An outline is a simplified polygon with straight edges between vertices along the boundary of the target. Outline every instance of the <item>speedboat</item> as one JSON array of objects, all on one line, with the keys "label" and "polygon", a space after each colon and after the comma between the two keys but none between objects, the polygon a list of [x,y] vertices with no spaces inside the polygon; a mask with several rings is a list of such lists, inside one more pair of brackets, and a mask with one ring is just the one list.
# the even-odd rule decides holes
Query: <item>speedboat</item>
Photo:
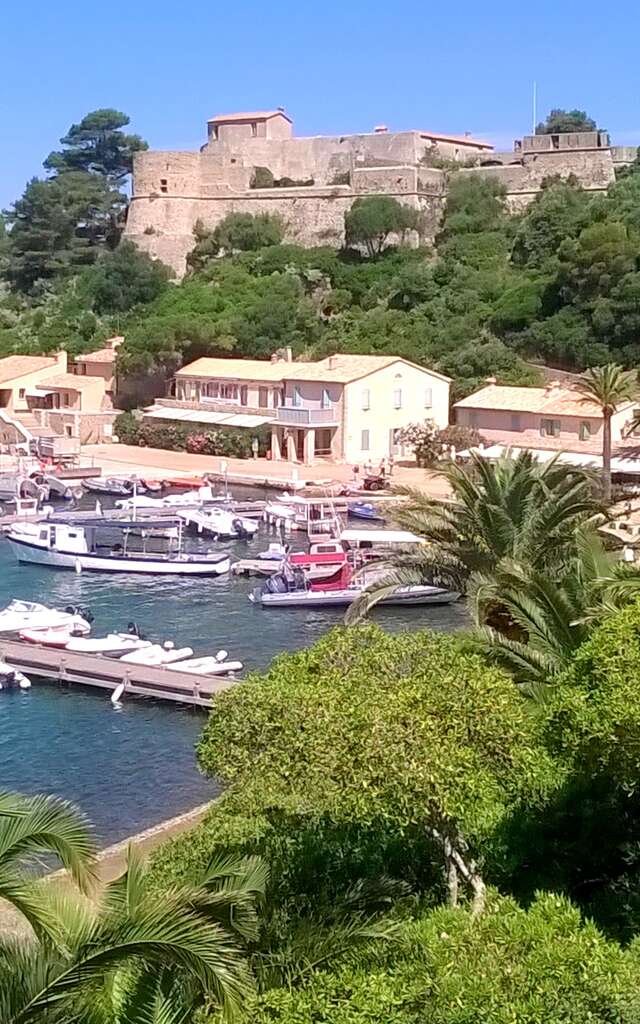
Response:
[{"label": "speedboat", "polygon": [[124,654],[151,647],[151,641],[145,640],[133,633],[114,633],[104,637],[70,638],[66,646],[67,650],[80,653],[115,655]]},{"label": "speedboat", "polygon": [[247,539],[253,536],[259,528],[258,523],[250,519],[219,508],[214,508],[179,512],[175,514],[188,526],[190,526],[200,534],[210,534],[216,539]]},{"label": "speedboat", "polygon": [[25,690],[31,688],[31,682],[29,678],[20,671],[4,661],[0,661],[0,690],[7,689],[17,686],[21,689]]},{"label": "speedboat", "polygon": [[14,600],[4,609],[0,613],[0,633],[17,632],[28,629],[46,629],[64,627],[75,633],[86,634],[90,632],[92,618],[91,614],[84,609],[69,607],[63,612],[37,603]]},{"label": "speedboat", "polygon": [[[333,576],[313,582],[300,568],[286,566],[248,596],[251,601],[266,607],[348,607],[363,593],[371,580],[354,580],[351,566],[345,562]],[[427,584],[401,586],[379,603],[389,605],[408,605],[449,604],[459,599],[460,593]]]},{"label": "speedboat", "polygon": [[173,662],[189,659],[193,654],[193,649],[189,647],[176,649],[170,641],[163,645],[155,644],[149,645],[143,649],[134,651],[123,656],[120,661],[128,663],[140,664],[152,666],[168,665]]},{"label": "speedboat", "polygon": [[224,496],[216,495],[210,486],[203,486],[181,493],[155,498],[136,494],[115,502],[117,509],[133,511],[140,509],[148,509],[201,508],[208,504],[225,500]]},{"label": "speedboat", "polygon": [[385,522],[384,518],[373,504],[369,502],[353,502],[348,505],[348,517],[377,522]]}]

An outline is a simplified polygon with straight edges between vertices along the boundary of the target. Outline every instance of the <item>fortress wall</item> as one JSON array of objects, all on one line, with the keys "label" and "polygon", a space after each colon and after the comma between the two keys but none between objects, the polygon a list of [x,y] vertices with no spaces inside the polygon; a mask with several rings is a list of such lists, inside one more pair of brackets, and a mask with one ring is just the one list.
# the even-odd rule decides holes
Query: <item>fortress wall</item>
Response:
[{"label": "fortress wall", "polygon": [[574,175],[584,189],[592,191],[605,191],[615,180],[614,163],[609,149],[585,151],[565,151],[526,155],[520,164],[462,169],[459,174],[481,174],[487,177],[491,177],[503,184],[507,191],[507,205],[512,212],[519,212],[534,198],[546,178],[556,176],[564,178]]},{"label": "fortress wall", "polygon": [[414,194],[418,191],[417,172],[417,167],[374,167],[360,168],[356,166],[353,170],[351,183],[354,192],[366,194]]},{"label": "fortress wall", "polygon": [[[194,246],[192,227],[198,219],[209,229],[215,228],[228,214],[238,212],[278,214],[284,223],[286,240],[303,246],[329,245],[338,248],[344,244],[344,215],[357,197],[348,187],[335,187],[331,189],[275,189],[255,190],[242,196],[225,198],[219,196],[194,200],[166,197],[155,199],[141,197],[132,199],[126,229],[126,237],[151,256],[160,259],[172,267],[179,276],[186,271],[186,255]],[[413,243],[433,240],[442,214],[443,202],[442,197],[403,192],[395,194],[399,200],[420,210],[422,214],[422,238],[413,237]]]},{"label": "fortress wall", "polygon": [[199,192],[200,170],[200,153],[188,151],[177,152],[147,151],[135,154],[133,169],[133,195],[148,195],[155,192],[160,194],[160,179],[167,179],[168,194],[197,196]]}]

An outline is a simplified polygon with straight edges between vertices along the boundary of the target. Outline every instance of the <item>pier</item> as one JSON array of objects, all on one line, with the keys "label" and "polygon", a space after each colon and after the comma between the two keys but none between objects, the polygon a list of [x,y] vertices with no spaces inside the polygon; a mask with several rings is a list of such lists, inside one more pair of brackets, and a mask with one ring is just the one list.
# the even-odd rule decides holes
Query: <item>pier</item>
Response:
[{"label": "pier", "polygon": [[28,676],[56,681],[62,684],[79,684],[113,691],[124,683],[123,699],[129,696],[150,697],[209,709],[211,697],[233,686],[236,680],[229,676],[198,675],[161,666],[147,666],[142,664],[128,663],[102,655],[72,652],[62,648],[45,647],[23,641],[1,638],[0,643],[0,659]]}]

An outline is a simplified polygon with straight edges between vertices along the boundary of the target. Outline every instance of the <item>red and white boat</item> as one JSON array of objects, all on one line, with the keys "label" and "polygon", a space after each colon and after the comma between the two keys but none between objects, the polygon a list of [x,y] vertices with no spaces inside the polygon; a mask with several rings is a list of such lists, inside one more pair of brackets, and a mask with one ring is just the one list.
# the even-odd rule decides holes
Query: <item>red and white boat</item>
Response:
[{"label": "red and white boat", "polygon": [[59,648],[65,648],[75,635],[69,627],[70,626],[64,626],[53,627],[42,629],[25,629],[19,632],[19,638],[28,642],[48,647]]}]

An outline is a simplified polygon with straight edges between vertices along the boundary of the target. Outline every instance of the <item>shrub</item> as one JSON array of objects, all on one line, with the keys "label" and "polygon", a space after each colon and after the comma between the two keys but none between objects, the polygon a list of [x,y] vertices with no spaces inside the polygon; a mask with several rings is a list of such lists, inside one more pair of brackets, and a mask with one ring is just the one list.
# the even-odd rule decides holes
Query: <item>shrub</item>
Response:
[{"label": "shrub", "polygon": [[401,429],[398,434],[398,442],[412,448],[418,464],[426,467],[434,464],[453,447],[458,451],[477,446],[483,439],[477,431],[463,426],[453,425],[439,430],[431,419],[422,424],[416,423]]},{"label": "shrub", "polygon": [[264,455],[270,446],[270,429],[263,427],[255,431],[227,428],[221,428],[214,430],[198,430],[183,424],[166,422],[162,423],[146,422],[137,418],[130,412],[119,414],[115,422],[115,432],[122,443],[178,451],[186,451],[190,453],[233,458],[252,458],[252,442],[254,437],[258,437],[260,454]]},{"label": "shrub", "polygon": [[262,166],[256,166],[254,168],[252,177],[250,183],[250,188],[254,189],[267,188],[273,188],[275,181],[274,176],[269,168]]}]

